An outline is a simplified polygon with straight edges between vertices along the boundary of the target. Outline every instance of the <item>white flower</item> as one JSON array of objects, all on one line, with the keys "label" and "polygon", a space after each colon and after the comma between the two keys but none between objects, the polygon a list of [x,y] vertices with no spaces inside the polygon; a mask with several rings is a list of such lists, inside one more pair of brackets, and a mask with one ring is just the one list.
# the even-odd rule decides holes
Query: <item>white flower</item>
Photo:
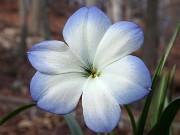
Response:
[{"label": "white flower", "polygon": [[71,112],[76,107],[81,96],[82,96],[82,103],[84,119],[87,126],[92,130],[98,132],[111,132],[119,122],[121,110],[119,105],[127,104],[141,99],[149,93],[149,89],[151,85],[151,79],[149,71],[140,59],[129,54],[140,48],[143,42],[143,32],[135,23],[123,21],[112,25],[108,17],[96,7],[83,7],[77,11],[70,17],[65,26],[63,32],[63,36],[66,43],[59,41],[45,41],[34,45],[28,53],[28,58],[32,65],[37,71],[32,80],[30,86],[30,90],[32,98],[36,102],[38,107],[49,112],[57,114],[66,114]]}]

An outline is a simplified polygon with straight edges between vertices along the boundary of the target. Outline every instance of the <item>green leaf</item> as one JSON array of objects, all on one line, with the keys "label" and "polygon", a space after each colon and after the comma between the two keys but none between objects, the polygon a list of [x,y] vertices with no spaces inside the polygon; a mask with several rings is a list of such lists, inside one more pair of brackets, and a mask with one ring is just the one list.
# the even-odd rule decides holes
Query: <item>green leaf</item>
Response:
[{"label": "green leaf", "polygon": [[156,95],[153,106],[153,114],[151,118],[152,122],[153,127],[158,120],[164,108],[166,96],[168,85],[169,77],[170,75],[166,72],[164,72],[164,73],[161,80],[160,85],[156,94]]},{"label": "green leaf", "polygon": [[66,114],[68,115],[64,115],[64,117],[67,123],[70,130],[71,135],[83,135],[83,133],[78,123],[74,117],[70,114]]},{"label": "green leaf", "polygon": [[174,83],[175,75],[176,65],[174,65],[172,71],[171,70],[171,75],[170,88],[169,97],[169,101],[173,101],[172,100],[174,89]]},{"label": "green leaf", "polygon": [[[170,87],[169,85],[170,89],[168,97],[167,95],[166,98],[166,99],[164,107],[165,109],[169,104],[169,102],[171,102],[173,97],[174,87],[174,83],[175,75],[176,65],[174,65],[172,70],[171,73],[170,80],[171,78],[170,83]],[[173,125],[171,125],[168,133],[166,134],[168,135],[172,135],[173,133]]]},{"label": "green leaf", "polygon": [[111,135],[115,135],[114,129],[110,134]]},{"label": "green leaf", "polygon": [[[164,103],[164,110],[169,104],[169,99],[167,95]],[[167,134],[165,135],[172,135],[172,130],[173,132],[172,128],[172,125],[171,125]]]},{"label": "green leaf", "polygon": [[180,108],[180,98],[178,98],[176,99],[169,104],[163,112],[160,118],[156,124],[149,132],[147,135],[165,135],[169,133],[169,129],[172,123],[175,116],[179,110]]},{"label": "green leaf", "polygon": [[35,103],[31,103],[33,104],[26,105],[19,108],[15,110],[7,115],[2,119],[0,121],[0,127],[2,125],[10,119],[18,114],[23,111],[32,107],[36,105]]},{"label": "green leaf", "polygon": [[134,135],[136,135],[137,129],[135,120],[131,110],[130,109],[127,105],[124,105],[125,108],[130,118],[132,126],[133,132]]},{"label": "green leaf", "polygon": [[147,118],[148,113],[152,99],[154,93],[155,87],[161,71],[162,69],[162,65],[164,58],[164,54],[163,57],[162,57],[158,66],[156,70],[152,80],[151,91],[148,96],[145,103],[143,110],[141,114],[138,122],[137,135],[143,135],[143,133],[145,125]]},{"label": "green leaf", "polygon": [[173,35],[166,49],[165,53],[162,57],[159,64],[158,63],[158,67],[156,69],[154,76],[153,76],[151,89],[152,89],[147,98],[142,112],[140,116],[140,118],[138,122],[137,135],[143,135],[144,128],[146,123],[147,117],[151,103],[155,88],[157,81],[157,80],[159,77],[160,73],[163,68],[168,56],[175,41],[175,39],[176,39],[179,32],[180,26],[180,22],[179,22]]},{"label": "green leaf", "polygon": [[163,111],[167,106],[168,106],[170,102],[169,101],[168,97],[166,96],[164,103]]}]

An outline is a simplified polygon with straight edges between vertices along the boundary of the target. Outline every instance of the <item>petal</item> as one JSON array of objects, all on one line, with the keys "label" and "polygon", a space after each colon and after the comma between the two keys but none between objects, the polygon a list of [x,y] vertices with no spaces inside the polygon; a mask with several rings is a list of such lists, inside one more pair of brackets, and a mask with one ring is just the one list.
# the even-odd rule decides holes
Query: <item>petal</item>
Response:
[{"label": "petal", "polygon": [[45,41],[37,44],[32,47],[28,53],[28,56],[29,60],[34,68],[40,72],[48,74],[57,74],[71,72],[83,72],[82,67],[85,67],[85,65],[79,57],[77,56],[71,51],[70,51],[69,47],[62,42],[53,40],[54,41]]},{"label": "petal", "polygon": [[38,107],[49,112],[57,114],[66,114],[70,112],[76,107],[82,93],[83,88],[86,78],[81,77],[81,75],[76,73],[72,73],[57,75],[48,75],[37,72],[34,76],[31,81],[30,88],[31,95],[33,99],[37,104]]},{"label": "petal", "polygon": [[144,39],[142,30],[135,24],[131,22],[121,21],[123,22],[116,23],[110,27],[104,36],[100,43],[98,49],[97,47],[97,52],[95,58],[94,64],[96,68],[100,69],[117,60],[135,51],[140,48],[142,44]]},{"label": "petal", "polygon": [[99,78],[107,85],[110,87],[110,92],[118,102],[120,104],[128,104],[135,101],[142,99],[144,96],[148,94],[151,86],[151,78],[150,74],[148,70],[144,64],[139,58],[129,55],[109,65],[105,68],[103,70]]},{"label": "petal", "polygon": [[97,8],[96,7],[92,7],[86,8],[88,7],[83,7],[78,10],[70,17],[65,25],[63,32],[63,35],[66,42],[74,52],[76,52],[87,64],[92,65],[95,53],[98,45],[108,28],[110,27],[111,23],[108,17],[101,11]]},{"label": "petal", "polygon": [[91,129],[96,132],[103,133],[111,132],[117,125],[119,121],[120,115],[120,108],[118,104],[112,96],[108,91],[108,88],[96,77],[97,78],[93,78],[89,77],[88,81],[86,83],[83,91],[82,100],[83,112],[86,125]]}]

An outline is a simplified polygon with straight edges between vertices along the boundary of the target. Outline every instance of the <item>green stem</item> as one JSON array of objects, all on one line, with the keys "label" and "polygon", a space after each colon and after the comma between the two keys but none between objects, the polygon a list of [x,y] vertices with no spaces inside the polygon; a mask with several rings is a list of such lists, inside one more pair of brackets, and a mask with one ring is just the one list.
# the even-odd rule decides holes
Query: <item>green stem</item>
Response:
[{"label": "green stem", "polygon": [[26,105],[21,107],[17,109],[12,112],[11,112],[2,119],[0,121],[0,127],[2,125],[10,119],[15,116],[19,113],[23,111],[36,105],[35,103],[31,103],[33,104]]},{"label": "green stem", "polygon": [[131,110],[130,109],[127,105],[124,105],[125,108],[130,118],[132,126],[133,131],[133,135],[136,135],[137,131],[136,123],[133,115]]}]

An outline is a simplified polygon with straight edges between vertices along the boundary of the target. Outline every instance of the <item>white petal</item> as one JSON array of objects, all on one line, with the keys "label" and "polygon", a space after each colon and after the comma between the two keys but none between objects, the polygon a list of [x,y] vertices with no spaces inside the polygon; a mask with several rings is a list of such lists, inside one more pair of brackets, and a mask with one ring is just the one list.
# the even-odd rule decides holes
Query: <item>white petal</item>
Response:
[{"label": "white petal", "polygon": [[92,65],[95,53],[100,41],[109,27],[110,27],[111,23],[108,17],[101,11],[97,8],[96,7],[92,7],[86,8],[88,7],[83,7],[75,12],[68,20],[65,26],[63,31],[63,35],[65,40],[72,50],[74,50],[87,64]]},{"label": "white petal", "polygon": [[82,99],[83,112],[86,125],[92,130],[96,132],[103,133],[111,132],[115,127],[119,121],[120,115],[120,108],[118,104],[112,96],[108,91],[108,89],[97,77],[95,78],[89,78],[85,85],[83,92]]},{"label": "white petal", "polygon": [[150,74],[148,70],[144,64],[139,58],[129,55],[109,65],[105,68],[103,69],[99,78],[107,85],[110,87],[110,92],[118,102],[120,104],[127,104],[141,99],[146,95],[149,93],[151,84],[151,78]]},{"label": "white petal", "polygon": [[97,49],[97,52],[95,58],[94,64],[96,68],[100,69],[117,60],[135,51],[140,48],[142,44],[144,39],[142,30],[135,24],[134,23],[122,21],[123,22],[116,23],[111,26],[106,33],[100,43]]},{"label": "white petal", "polygon": [[32,47],[28,53],[28,56],[29,60],[34,68],[40,72],[48,74],[57,74],[71,72],[83,72],[82,67],[85,67],[85,64],[83,64],[82,60],[71,51],[70,51],[69,47],[62,42],[53,40],[54,41],[45,41],[37,44]]},{"label": "white petal", "polygon": [[70,112],[76,107],[82,93],[83,88],[84,84],[87,79],[82,77],[81,76],[80,74],[76,74],[70,73],[58,75],[48,75],[37,72],[34,76],[31,81],[30,88],[31,95],[33,99],[37,104],[37,106],[44,110],[57,114],[66,114]]}]

